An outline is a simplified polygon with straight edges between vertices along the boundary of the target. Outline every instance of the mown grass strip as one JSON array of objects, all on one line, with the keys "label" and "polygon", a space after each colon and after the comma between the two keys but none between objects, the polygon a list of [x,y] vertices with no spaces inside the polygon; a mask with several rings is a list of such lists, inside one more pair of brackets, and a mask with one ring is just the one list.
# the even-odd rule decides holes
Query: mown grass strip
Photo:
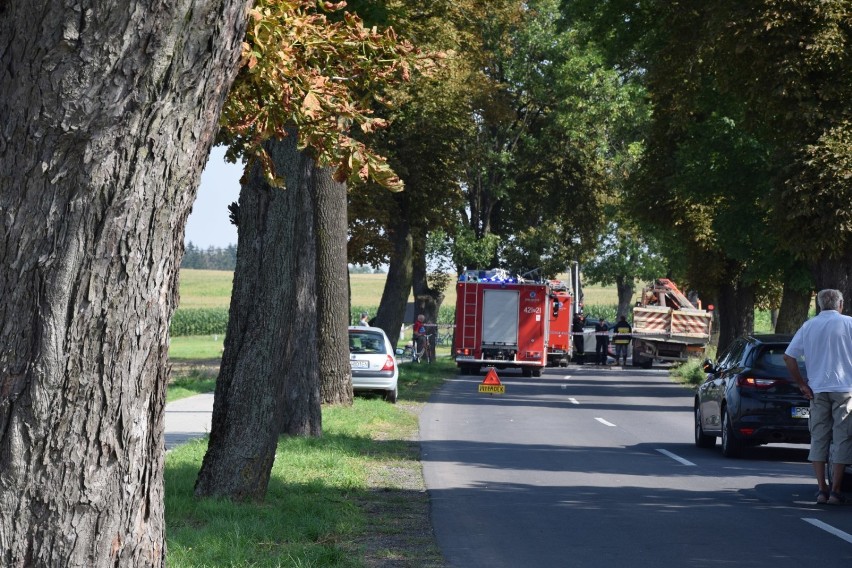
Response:
[{"label": "mown grass strip", "polygon": [[394,566],[442,566],[442,560],[431,533],[428,518],[428,498],[423,490],[416,436],[419,410],[433,389],[456,369],[446,358],[430,365],[401,365],[400,402],[394,406],[377,397],[357,397],[352,407],[324,407],[322,438],[280,438],[267,497],[263,503],[238,503],[217,499],[195,499],[192,489],[207,445],[206,439],[193,441],[169,452],[166,459],[166,515],[168,542],[168,565],[176,568],[208,566],[273,567],[281,566],[347,568],[371,565],[368,559],[392,560]]}]

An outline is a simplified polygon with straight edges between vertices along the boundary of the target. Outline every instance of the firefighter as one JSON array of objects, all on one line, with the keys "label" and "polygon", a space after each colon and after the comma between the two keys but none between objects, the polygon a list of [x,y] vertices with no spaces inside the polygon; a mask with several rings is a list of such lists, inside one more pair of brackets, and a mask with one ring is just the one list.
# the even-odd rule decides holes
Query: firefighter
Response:
[{"label": "firefighter", "polygon": [[626,319],[626,315],[622,315],[616,324],[613,329],[614,333],[613,342],[615,346],[615,354],[616,364],[622,359],[623,365],[627,365],[627,356],[631,338],[632,328]]}]

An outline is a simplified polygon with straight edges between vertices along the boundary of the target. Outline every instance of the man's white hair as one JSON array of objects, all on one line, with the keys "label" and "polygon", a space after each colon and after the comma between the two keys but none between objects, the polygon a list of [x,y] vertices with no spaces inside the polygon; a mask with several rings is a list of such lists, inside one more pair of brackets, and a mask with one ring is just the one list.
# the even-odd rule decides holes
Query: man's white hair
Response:
[{"label": "man's white hair", "polygon": [[839,290],[833,289],[823,289],[818,292],[817,297],[817,302],[821,310],[840,310],[840,306],[843,301],[843,295]]}]

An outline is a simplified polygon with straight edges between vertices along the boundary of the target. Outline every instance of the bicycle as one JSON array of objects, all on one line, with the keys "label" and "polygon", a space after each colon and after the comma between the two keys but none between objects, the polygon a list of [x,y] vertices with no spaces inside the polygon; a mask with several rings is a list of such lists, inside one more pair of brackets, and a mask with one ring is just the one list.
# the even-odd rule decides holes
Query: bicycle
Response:
[{"label": "bicycle", "polygon": [[[430,341],[431,334],[421,335],[422,340],[418,342],[415,338],[414,343],[414,348],[412,356],[412,362],[416,362],[418,363],[425,359],[425,363],[431,363],[432,359]],[[418,343],[422,344],[419,346],[416,344]]]},{"label": "bicycle", "polygon": [[446,346],[451,345],[453,334],[451,330],[444,334],[439,334],[437,337],[437,345]]}]

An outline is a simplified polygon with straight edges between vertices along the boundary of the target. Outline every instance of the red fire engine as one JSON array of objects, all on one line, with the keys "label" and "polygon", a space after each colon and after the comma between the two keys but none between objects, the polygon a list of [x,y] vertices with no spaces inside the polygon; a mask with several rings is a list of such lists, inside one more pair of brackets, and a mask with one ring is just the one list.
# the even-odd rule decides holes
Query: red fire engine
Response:
[{"label": "red fire engine", "polygon": [[453,353],[460,371],[466,374],[476,373],[483,365],[499,368],[520,368],[525,377],[539,376],[546,365],[565,365],[570,360],[572,343],[570,333],[572,296],[567,286],[557,281],[544,282],[530,281],[510,276],[503,269],[468,271],[461,275],[457,284],[457,298]]}]

